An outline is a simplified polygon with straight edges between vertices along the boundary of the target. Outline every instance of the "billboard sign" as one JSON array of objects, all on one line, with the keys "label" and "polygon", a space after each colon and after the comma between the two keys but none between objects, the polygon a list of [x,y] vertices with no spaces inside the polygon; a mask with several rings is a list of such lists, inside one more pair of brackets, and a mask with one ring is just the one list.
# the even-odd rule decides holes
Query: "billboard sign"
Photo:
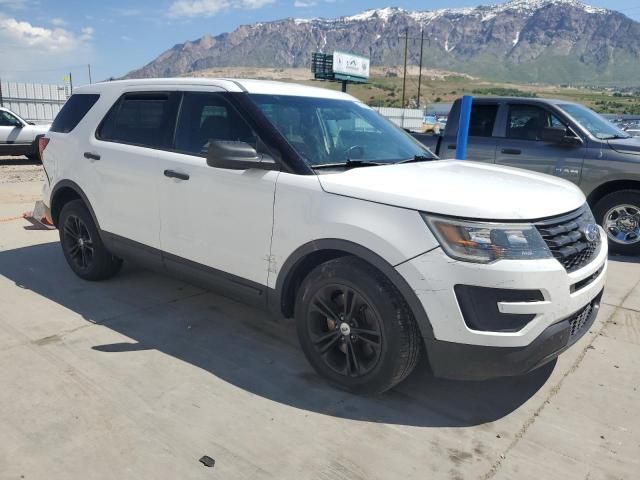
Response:
[{"label": "billboard sign", "polygon": [[338,51],[335,51],[333,55],[333,70],[336,79],[358,81],[364,81],[368,80],[370,73],[370,59],[362,56],[350,53]]}]

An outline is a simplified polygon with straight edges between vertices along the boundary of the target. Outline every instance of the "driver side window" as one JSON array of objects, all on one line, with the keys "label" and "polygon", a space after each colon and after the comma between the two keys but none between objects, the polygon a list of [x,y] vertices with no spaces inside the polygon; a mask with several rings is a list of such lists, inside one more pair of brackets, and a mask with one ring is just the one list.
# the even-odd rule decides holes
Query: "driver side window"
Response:
[{"label": "driver side window", "polygon": [[0,111],[0,126],[13,127],[15,127],[22,126],[22,122],[21,122],[13,115],[5,111]]},{"label": "driver side window", "polygon": [[245,142],[257,149],[257,135],[240,115],[220,94],[199,92],[185,92],[176,130],[175,147],[178,151],[199,156],[206,157],[210,141],[222,141]]},{"label": "driver side window", "polygon": [[522,104],[523,105],[511,105],[509,108],[509,116],[507,126],[507,138],[538,141],[542,139],[542,131],[546,128],[567,128],[566,125],[550,112],[540,107]]}]

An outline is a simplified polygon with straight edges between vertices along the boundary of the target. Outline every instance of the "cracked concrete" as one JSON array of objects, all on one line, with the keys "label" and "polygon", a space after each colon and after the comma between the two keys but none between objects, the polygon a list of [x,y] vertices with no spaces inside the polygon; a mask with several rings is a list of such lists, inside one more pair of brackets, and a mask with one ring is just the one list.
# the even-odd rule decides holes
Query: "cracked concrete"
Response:
[{"label": "cracked concrete", "polygon": [[[603,308],[589,333],[555,363],[523,377],[482,382],[458,382],[433,379],[423,362],[403,385],[377,398],[357,397],[328,388],[310,368],[299,350],[292,322],[273,323],[264,313],[172,279],[129,267],[108,283],[86,283],[73,276],[65,264],[54,231],[26,230],[27,222],[19,219],[0,223],[0,457],[0,479],[110,479],[114,478],[325,479],[633,479],[640,470],[640,415],[640,265],[632,259],[612,258]],[[31,208],[40,188],[37,182],[21,184],[18,197],[11,197],[15,189],[0,183],[0,197],[15,200],[0,204],[0,216],[11,218]],[[204,467],[198,460],[205,455],[215,459],[215,468]]]}]

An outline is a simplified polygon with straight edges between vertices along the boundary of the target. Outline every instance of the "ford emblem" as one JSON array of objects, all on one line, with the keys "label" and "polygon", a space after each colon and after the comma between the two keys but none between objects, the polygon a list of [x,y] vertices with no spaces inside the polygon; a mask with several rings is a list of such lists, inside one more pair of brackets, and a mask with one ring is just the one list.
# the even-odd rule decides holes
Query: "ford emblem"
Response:
[{"label": "ford emblem", "polygon": [[583,228],[583,233],[585,237],[588,242],[595,242],[597,239],[599,235],[598,227],[595,224],[591,223],[586,225]]}]

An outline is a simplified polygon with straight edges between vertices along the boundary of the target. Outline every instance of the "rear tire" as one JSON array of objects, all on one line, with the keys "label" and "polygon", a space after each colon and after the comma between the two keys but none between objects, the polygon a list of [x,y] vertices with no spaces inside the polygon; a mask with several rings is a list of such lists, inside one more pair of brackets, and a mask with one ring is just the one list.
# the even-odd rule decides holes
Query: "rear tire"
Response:
[{"label": "rear tire", "polygon": [[123,261],[111,254],[104,245],[91,215],[82,200],[74,200],[63,206],[59,217],[58,226],[62,249],[67,262],[76,275],[86,280],[93,281],[105,280],[115,275],[120,269]]},{"label": "rear tire", "polygon": [[640,254],[640,191],[634,190],[621,190],[609,194],[600,199],[593,208],[594,215],[598,224],[602,226],[607,234],[610,252],[619,254],[633,256]]},{"label": "rear tire", "polygon": [[354,257],[342,257],[319,265],[304,279],[297,295],[295,310],[298,335],[303,350],[308,360],[317,372],[335,386],[354,393],[369,394],[378,394],[390,389],[407,377],[417,364],[421,351],[421,334],[405,299],[384,275],[366,262]]}]

